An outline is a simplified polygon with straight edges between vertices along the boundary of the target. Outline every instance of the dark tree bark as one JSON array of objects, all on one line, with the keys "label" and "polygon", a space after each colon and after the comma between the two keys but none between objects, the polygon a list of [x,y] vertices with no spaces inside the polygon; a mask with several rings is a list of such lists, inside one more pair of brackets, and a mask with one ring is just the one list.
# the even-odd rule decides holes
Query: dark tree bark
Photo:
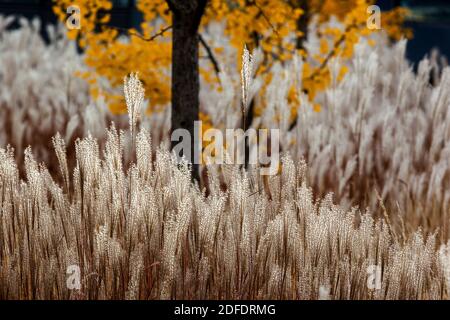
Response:
[{"label": "dark tree bark", "polygon": [[[172,13],[173,46],[172,49],[172,84],[171,88],[172,102],[171,131],[181,128],[188,130],[191,136],[191,156],[192,170],[193,178],[199,181],[198,165],[194,165],[194,156],[197,144],[201,142],[194,132],[194,121],[199,120],[199,68],[198,64],[199,48],[199,42],[198,29],[208,0],[166,0]],[[173,141],[172,148],[179,142]]]},{"label": "dark tree bark", "polygon": [[297,30],[302,32],[303,34],[302,35],[297,37],[296,46],[297,49],[304,49],[304,41],[305,43],[307,37],[308,25],[311,17],[309,5],[308,0],[294,0],[296,9],[297,8],[301,8],[304,12],[298,19],[296,25],[297,23]]}]

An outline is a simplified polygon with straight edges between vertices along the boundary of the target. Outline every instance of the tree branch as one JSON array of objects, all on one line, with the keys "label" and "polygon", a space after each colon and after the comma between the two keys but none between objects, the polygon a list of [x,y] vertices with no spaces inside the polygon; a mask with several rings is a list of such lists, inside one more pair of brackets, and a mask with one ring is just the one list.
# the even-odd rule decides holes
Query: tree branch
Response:
[{"label": "tree branch", "polygon": [[337,50],[346,39],[346,33],[350,31],[353,27],[354,28],[358,26],[353,24],[347,27],[342,35],[335,43],[332,50],[330,51],[324,60],[321,64],[307,79],[313,79],[326,67],[328,63],[331,59],[335,55]]},{"label": "tree branch", "polygon": [[145,41],[153,41],[157,38],[164,35],[164,33],[171,29],[172,29],[172,25],[171,25],[164,28],[163,28],[157,33],[148,38],[144,37],[141,33],[137,32],[132,32],[131,30],[124,28],[113,26],[107,26],[105,27],[110,28],[116,30],[125,32],[129,35],[131,36],[135,36]]},{"label": "tree branch", "polygon": [[204,39],[202,35],[199,33],[198,35],[200,43],[201,43],[207,54],[207,56],[211,62],[213,66],[217,77],[220,84],[220,78],[219,76],[220,72],[220,68],[218,62],[214,56],[214,55],[211,49],[207,43]]},{"label": "tree branch", "polygon": [[278,31],[275,27],[271,22],[267,15],[265,13],[261,6],[258,4],[256,0],[253,0],[251,3],[258,9],[263,18],[264,18],[271,28],[280,39],[281,37],[278,32]]}]

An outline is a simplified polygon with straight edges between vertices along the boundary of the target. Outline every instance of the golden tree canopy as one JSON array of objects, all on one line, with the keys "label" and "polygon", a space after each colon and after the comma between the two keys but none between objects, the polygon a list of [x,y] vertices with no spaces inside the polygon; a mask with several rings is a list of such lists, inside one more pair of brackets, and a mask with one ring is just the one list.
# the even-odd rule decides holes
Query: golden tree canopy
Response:
[{"label": "golden tree canopy", "polygon": [[[264,53],[264,60],[258,71],[263,74],[274,61],[287,61],[297,52],[305,56],[309,54],[301,48],[296,48],[296,39],[305,35],[298,27],[301,18],[317,16],[319,22],[325,22],[335,15],[344,25],[344,29],[332,28],[326,29],[321,40],[321,55],[312,57],[316,64],[306,63],[302,75],[304,88],[311,97],[329,85],[330,77],[327,65],[330,59],[337,56],[348,59],[353,53],[353,47],[361,37],[375,31],[367,28],[368,8],[374,1],[368,0],[210,0],[202,24],[203,28],[211,22],[224,21],[226,33],[230,40],[230,44],[240,51],[246,43],[249,47],[260,46]],[[138,0],[137,9],[142,12],[144,19],[140,26],[141,30],[125,30],[129,37],[120,37],[120,29],[108,26],[112,4],[110,0],[79,0],[76,5],[80,8],[81,28],[68,31],[68,36],[77,41],[85,51],[85,61],[91,71],[80,74],[91,84],[91,94],[95,97],[101,93],[107,97],[111,111],[115,113],[125,112],[125,105],[121,94],[111,91],[105,92],[105,87],[100,85],[101,81],[108,80],[111,89],[122,85],[123,78],[131,72],[137,72],[145,87],[146,96],[151,102],[148,112],[156,111],[170,101],[170,81],[171,47],[170,36],[171,14],[165,0]],[[400,38],[405,32],[401,27],[406,11],[400,7],[392,11],[383,13],[383,27],[392,38]],[[72,5],[72,0],[55,0],[54,11],[63,22],[67,19],[66,8]],[[215,82],[214,78],[203,72],[205,80]],[[213,53],[220,53],[222,48],[212,48]],[[266,75],[266,82],[270,82],[270,75]],[[239,60],[236,65],[241,65]]]}]

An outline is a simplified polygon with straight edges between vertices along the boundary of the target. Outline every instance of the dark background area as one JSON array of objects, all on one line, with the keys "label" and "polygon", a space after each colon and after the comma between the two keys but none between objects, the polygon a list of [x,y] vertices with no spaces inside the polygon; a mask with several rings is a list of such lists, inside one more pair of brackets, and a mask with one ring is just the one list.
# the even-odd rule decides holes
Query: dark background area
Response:
[{"label": "dark background area", "polygon": [[[387,10],[399,5],[408,7],[411,11],[413,15],[407,21],[406,25],[414,30],[414,38],[409,41],[408,48],[408,57],[412,62],[417,62],[430,52],[432,48],[438,48],[445,56],[450,57],[450,0],[380,0],[376,2],[383,10]],[[56,23],[56,18],[51,9],[52,4],[52,0],[0,0],[0,14],[7,15],[20,15],[30,19],[37,16],[46,24],[51,23]],[[113,0],[114,5],[111,14],[111,25],[124,28],[134,27],[138,27],[141,20],[141,15],[135,6],[136,0]],[[45,31],[43,27],[43,36],[46,37]],[[12,26],[14,29],[18,24]]]},{"label": "dark background area", "polygon": [[[54,14],[52,9],[53,1],[51,0],[0,0],[0,14],[5,15],[14,15],[26,17],[27,19],[31,19],[34,17],[38,17],[46,24],[52,23],[53,24],[57,22],[57,18]],[[139,26],[139,22],[142,20],[142,16],[135,6],[136,0],[113,0],[113,8],[111,12],[111,19],[110,24],[119,27],[127,28]],[[45,38],[45,30],[43,30],[43,35]],[[16,23],[13,28],[19,26]],[[73,2],[76,6],[76,1]]]},{"label": "dark background area", "polygon": [[412,29],[415,37],[409,41],[407,54],[409,59],[414,62],[418,62],[434,48],[438,48],[441,53],[450,58],[450,0],[382,0],[378,2],[382,9],[390,9],[397,5],[405,6],[411,10],[412,15],[405,24]]}]

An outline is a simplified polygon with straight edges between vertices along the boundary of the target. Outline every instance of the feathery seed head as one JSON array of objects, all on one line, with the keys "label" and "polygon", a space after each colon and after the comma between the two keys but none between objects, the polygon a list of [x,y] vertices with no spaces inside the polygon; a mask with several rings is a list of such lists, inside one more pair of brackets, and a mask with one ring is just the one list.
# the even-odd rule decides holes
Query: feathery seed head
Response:
[{"label": "feathery seed head", "polygon": [[141,114],[141,109],[143,104],[144,98],[144,89],[142,84],[138,77],[138,73],[131,73],[129,77],[124,77],[124,92],[129,118],[130,129],[133,137],[134,137],[136,124]]},{"label": "feathery seed head", "polygon": [[253,58],[245,45],[242,57],[241,83],[242,85],[242,106],[244,114],[247,110],[249,102],[248,99],[251,86],[252,82],[253,62]]}]

